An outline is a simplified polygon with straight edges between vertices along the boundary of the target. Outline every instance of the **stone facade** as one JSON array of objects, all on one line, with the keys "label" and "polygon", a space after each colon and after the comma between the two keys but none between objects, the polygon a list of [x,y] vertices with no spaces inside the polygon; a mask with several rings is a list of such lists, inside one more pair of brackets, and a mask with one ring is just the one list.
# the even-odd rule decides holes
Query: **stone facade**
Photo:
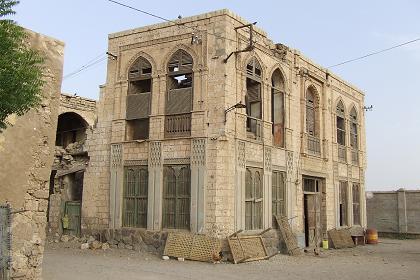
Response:
[{"label": "stone facade", "polygon": [[0,190],[0,204],[9,204],[12,209],[11,220],[11,264],[10,275],[11,279],[40,279],[47,221],[48,193],[48,183],[50,176],[50,168],[52,164],[54,155],[54,145],[59,103],[59,97],[61,85],[64,49],[64,43],[40,34],[29,31],[29,43],[34,49],[39,50],[45,58],[45,73],[44,78],[46,82],[43,91],[44,97],[40,107],[31,110],[21,117],[11,116],[9,121],[13,124],[0,134],[0,179],[2,183]]},{"label": "stone facade", "polygon": [[[263,31],[225,9],[201,15],[181,19],[173,23],[164,23],[121,32],[109,35],[108,51],[118,58],[108,60],[106,84],[102,86],[98,107],[98,123],[89,141],[90,163],[86,171],[83,193],[82,228],[86,232],[110,228],[118,230],[127,226],[127,168],[135,166],[147,169],[146,217],[145,229],[152,231],[165,231],[168,184],[172,184],[165,170],[186,165],[189,169],[189,231],[223,237],[242,229],[265,229],[273,226],[273,186],[284,179],[284,198],[276,197],[302,243],[308,238],[308,225],[303,212],[314,210],[318,239],[328,229],[341,226],[366,225],[364,182],[366,158],[364,115],[364,93],[304,56],[298,51],[272,42]],[[128,110],[133,110],[132,106],[141,106],[146,112],[148,134],[133,139]],[[174,101],[170,96],[180,91],[179,99],[191,100],[187,112],[177,119],[169,115]],[[135,104],[130,98],[142,98],[150,101],[149,108],[140,102]],[[339,195],[339,182],[346,182],[345,195]],[[247,185],[252,183],[256,192],[251,199]],[[172,89],[175,75],[178,79],[179,89]],[[134,91],[142,92],[142,97],[127,96]],[[338,141],[337,125],[343,130]],[[188,99],[188,92],[192,87],[192,98]],[[250,32],[254,38],[250,46]],[[338,113],[337,107],[345,108]]]}]

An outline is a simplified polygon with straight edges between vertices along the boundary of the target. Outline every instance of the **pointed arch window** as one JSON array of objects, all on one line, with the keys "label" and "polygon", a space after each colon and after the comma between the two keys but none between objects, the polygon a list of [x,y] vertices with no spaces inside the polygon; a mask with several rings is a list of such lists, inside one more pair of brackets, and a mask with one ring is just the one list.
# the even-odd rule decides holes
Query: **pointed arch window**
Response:
[{"label": "pointed arch window", "polygon": [[252,58],[248,63],[246,67],[246,71],[247,75],[246,80],[246,104],[247,122],[247,126],[248,136],[251,138],[257,139],[259,140],[261,136],[262,122],[261,123],[262,115],[262,105],[261,82],[261,66],[256,58]]},{"label": "pointed arch window", "polygon": [[306,122],[307,144],[308,152],[315,155],[320,155],[320,143],[319,136],[318,109],[318,105],[317,96],[313,87],[308,87],[306,94]]},{"label": "pointed arch window", "polygon": [[143,57],[139,57],[129,68],[128,79],[128,92],[126,102],[126,118],[127,122],[126,139],[129,140],[135,140],[148,139],[149,133],[149,118],[151,105],[152,85],[152,67],[149,61]]},{"label": "pointed arch window", "polygon": [[345,116],[344,105],[342,101],[341,100],[337,103],[336,110],[336,130],[338,149],[338,159],[342,161],[346,161],[346,157],[347,151],[345,146],[346,144],[346,131]]},{"label": "pointed arch window", "polygon": [[358,133],[358,118],[357,113],[355,108],[353,107],[350,112],[350,144],[352,151],[352,163],[356,166],[359,162],[358,149],[359,144]]},{"label": "pointed arch window", "polygon": [[179,50],[173,54],[173,55],[169,61],[168,66],[168,76],[165,112],[166,113],[165,124],[165,136],[169,138],[172,137],[189,136],[191,133],[191,116],[193,97],[193,60],[190,54],[183,50]]},{"label": "pointed arch window", "polygon": [[276,69],[273,73],[272,77],[271,98],[271,119],[272,123],[273,145],[280,147],[284,147],[284,118],[285,114],[284,109],[284,79],[282,74],[280,70]]}]

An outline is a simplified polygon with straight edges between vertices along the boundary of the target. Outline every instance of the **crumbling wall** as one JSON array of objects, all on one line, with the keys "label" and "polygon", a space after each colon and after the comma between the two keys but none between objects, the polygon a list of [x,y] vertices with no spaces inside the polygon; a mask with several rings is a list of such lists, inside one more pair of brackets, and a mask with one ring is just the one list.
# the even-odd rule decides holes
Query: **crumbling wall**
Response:
[{"label": "crumbling wall", "polygon": [[11,261],[11,279],[40,279],[41,273],[41,266],[44,248],[47,217],[48,196],[49,192],[48,186],[51,166],[53,161],[59,99],[62,77],[64,43],[57,40],[28,30],[30,45],[41,52],[45,57],[44,74],[45,84],[43,92],[44,97],[41,104],[38,108],[31,110],[22,117],[10,116],[10,122],[14,125],[7,128],[0,136],[0,182],[2,182],[0,190],[0,204],[8,203],[12,208],[12,219],[11,230],[12,234]]}]

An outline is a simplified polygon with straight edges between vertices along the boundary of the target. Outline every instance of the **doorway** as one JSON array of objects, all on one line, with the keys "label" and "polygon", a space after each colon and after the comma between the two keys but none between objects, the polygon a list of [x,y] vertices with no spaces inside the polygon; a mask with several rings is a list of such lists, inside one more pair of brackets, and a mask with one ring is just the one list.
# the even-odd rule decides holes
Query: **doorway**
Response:
[{"label": "doorway", "polygon": [[303,199],[304,205],[303,210],[305,238],[305,247],[315,247],[319,245],[321,241],[322,237],[322,223],[321,219],[322,201],[322,182],[320,178],[303,177]]}]

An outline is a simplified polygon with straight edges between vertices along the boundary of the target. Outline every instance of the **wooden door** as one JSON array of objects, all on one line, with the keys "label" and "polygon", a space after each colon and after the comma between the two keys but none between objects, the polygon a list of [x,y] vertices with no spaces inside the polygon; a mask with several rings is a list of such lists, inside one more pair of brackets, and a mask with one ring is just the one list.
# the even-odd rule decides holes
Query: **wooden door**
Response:
[{"label": "wooden door", "polygon": [[76,236],[80,236],[81,222],[81,202],[79,201],[66,201],[65,204],[65,215],[67,215],[69,221],[68,226],[64,233]]},{"label": "wooden door", "polygon": [[305,211],[305,234],[306,246],[310,247],[314,247],[319,244],[320,240],[321,229],[320,204],[320,198],[319,194],[304,194],[305,203],[304,201]]}]

